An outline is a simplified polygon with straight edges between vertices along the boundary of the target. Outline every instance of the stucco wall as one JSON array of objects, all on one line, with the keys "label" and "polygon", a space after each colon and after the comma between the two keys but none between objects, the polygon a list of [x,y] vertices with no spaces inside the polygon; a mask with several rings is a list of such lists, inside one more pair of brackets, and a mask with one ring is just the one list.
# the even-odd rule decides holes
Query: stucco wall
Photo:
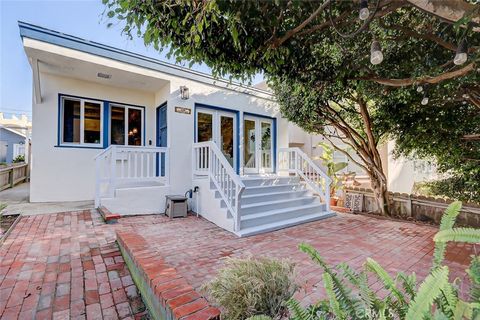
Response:
[{"label": "stucco wall", "polygon": [[[231,109],[240,111],[239,129],[242,134],[242,113],[247,112],[277,118],[277,147],[288,147],[287,121],[280,118],[274,102],[239,92],[224,89],[180,78],[166,77],[170,82],[156,92],[146,92],[114,87],[45,73],[41,73],[42,103],[33,105],[33,130],[32,134],[33,148],[31,183],[31,202],[92,200],[94,196],[95,174],[95,156],[103,150],[77,147],[57,147],[58,123],[58,93],[94,99],[145,106],[145,142],[147,146],[156,144],[156,108],[167,100],[168,146],[170,150],[170,168],[171,192],[181,194],[192,187],[192,146],[194,139],[194,118],[195,103]],[[179,87],[186,84],[190,91],[190,100],[180,100]],[[189,115],[175,112],[175,106],[190,108],[192,112]],[[240,156],[242,148],[240,144]]]},{"label": "stucco wall", "polygon": [[[243,112],[253,113],[271,117],[277,116],[277,148],[288,146],[287,137],[285,133],[286,121],[279,118],[275,103],[270,101],[246,94],[216,87],[184,79],[173,79],[170,83],[171,93],[168,103],[168,109],[167,118],[168,126],[167,130],[168,134],[168,145],[170,149],[170,172],[172,193],[182,194],[192,187],[192,147],[194,140],[194,122],[195,118],[194,113],[196,103],[240,111],[239,131],[240,133],[240,157],[239,162],[243,163],[242,155],[243,145]],[[190,94],[190,99],[186,100],[181,100],[179,90],[180,86],[188,86]],[[191,114],[186,114],[174,112],[177,106],[183,107],[191,109]]]},{"label": "stucco wall", "polygon": [[[154,109],[155,97],[153,93],[129,90],[124,88],[118,88],[42,73],[41,77],[42,95],[42,103],[37,104],[33,101],[32,157],[31,170],[30,201],[35,202],[92,200],[94,196],[95,174],[95,165],[94,158],[102,149],[89,149],[77,147],[73,148],[57,146],[58,122],[58,93],[64,94],[145,106],[149,109]],[[150,140],[154,141],[154,129],[146,130],[146,141]],[[147,110],[147,119],[151,119],[151,112]],[[147,129],[152,126],[147,124]]]}]

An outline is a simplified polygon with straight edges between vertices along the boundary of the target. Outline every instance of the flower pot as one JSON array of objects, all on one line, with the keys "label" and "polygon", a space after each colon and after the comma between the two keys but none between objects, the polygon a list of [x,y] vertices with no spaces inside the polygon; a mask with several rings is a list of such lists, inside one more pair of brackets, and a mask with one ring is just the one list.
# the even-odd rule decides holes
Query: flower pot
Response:
[{"label": "flower pot", "polygon": [[336,198],[332,197],[330,200],[330,205],[333,206],[337,206],[338,200],[338,198]]}]

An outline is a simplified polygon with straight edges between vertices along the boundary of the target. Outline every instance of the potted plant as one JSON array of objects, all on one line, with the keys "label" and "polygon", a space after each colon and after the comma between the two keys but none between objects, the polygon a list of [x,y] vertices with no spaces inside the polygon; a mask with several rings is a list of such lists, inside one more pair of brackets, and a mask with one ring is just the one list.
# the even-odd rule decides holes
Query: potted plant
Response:
[{"label": "potted plant", "polygon": [[338,189],[342,188],[342,178],[337,173],[347,167],[348,163],[346,162],[334,162],[334,148],[330,145],[320,141],[319,145],[323,150],[322,156],[319,157],[322,161],[323,166],[325,166],[327,170],[327,175],[331,178],[330,189],[330,205],[336,206],[339,198],[335,195]]}]

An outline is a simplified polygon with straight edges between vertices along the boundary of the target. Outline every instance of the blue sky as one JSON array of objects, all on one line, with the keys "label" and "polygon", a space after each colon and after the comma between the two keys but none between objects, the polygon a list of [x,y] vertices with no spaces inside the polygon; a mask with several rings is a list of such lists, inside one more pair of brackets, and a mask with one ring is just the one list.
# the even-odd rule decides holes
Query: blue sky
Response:
[{"label": "blue sky", "polygon": [[[173,62],[165,57],[165,53],[160,53],[151,48],[146,48],[141,39],[128,40],[126,36],[121,35],[121,25],[116,25],[107,29],[107,18],[102,16],[104,7],[100,0],[66,0],[46,1],[0,0],[0,70],[1,74],[0,81],[0,111],[9,114],[14,113],[18,114],[25,113],[31,116],[32,92],[32,78],[30,66],[24,53],[19,33],[17,21],[22,21],[42,26],[51,29],[101,43],[166,61]],[[200,65],[194,65],[192,69],[209,73],[208,67]],[[252,82],[256,84],[263,78],[259,74]]]}]

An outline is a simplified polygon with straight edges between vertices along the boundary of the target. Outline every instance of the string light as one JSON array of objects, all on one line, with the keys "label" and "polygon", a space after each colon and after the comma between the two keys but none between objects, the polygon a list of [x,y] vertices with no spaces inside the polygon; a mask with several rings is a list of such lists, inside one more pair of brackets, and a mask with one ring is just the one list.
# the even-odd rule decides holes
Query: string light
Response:
[{"label": "string light", "polygon": [[465,39],[462,39],[457,48],[455,56],[453,61],[455,65],[460,65],[464,64],[467,60],[468,59],[467,52],[467,43]]},{"label": "string light", "polygon": [[368,0],[361,0],[360,4],[359,19],[363,21],[368,19],[370,12],[368,8]]},{"label": "string light", "polygon": [[376,40],[374,40],[371,45],[371,51],[370,62],[374,65],[376,65],[380,64],[383,60],[383,52],[382,54],[380,43]]}]

